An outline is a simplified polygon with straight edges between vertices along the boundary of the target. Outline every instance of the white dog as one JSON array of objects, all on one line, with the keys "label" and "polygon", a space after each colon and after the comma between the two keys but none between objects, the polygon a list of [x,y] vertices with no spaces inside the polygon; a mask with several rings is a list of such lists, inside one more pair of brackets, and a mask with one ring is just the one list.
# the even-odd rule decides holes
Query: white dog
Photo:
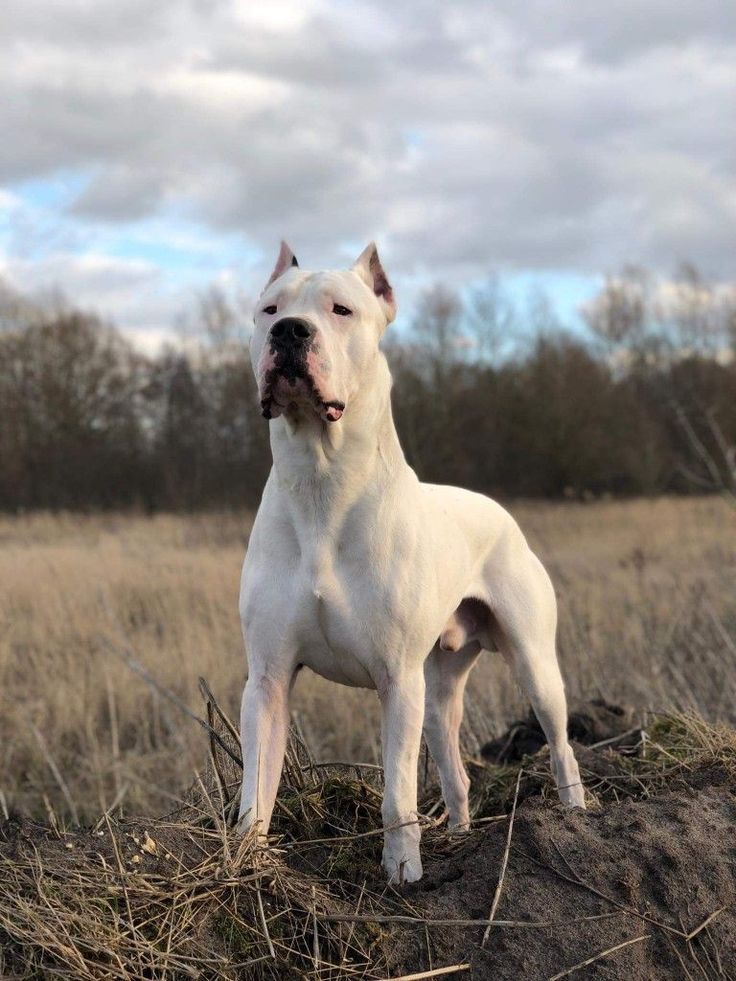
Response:
[{"label": "white dog", "polygon": [[583,787],[566,732],[566,701],[555,650],[556,604],[551,582],[512,517],[491,499],[458,488],[420,483],[403,456],[392,418],[390,372],[378,342],[396,312],[393,293],[373,243],[367,247],[349,271],[304,272],[284,242],[277,263],[258,305],[250,348],[264,415],[269,421],[273,464],[252,532],[242,575],[240,610],[249,663],[241,713],[243,779],[238,828],[243,831],[256,822],[267,833],[282,768],[289,721],[289,692],[297,670],[304,665],[336,683],[377,689],[382,707],[384,866],[392,881],[415,881],[422,875],[417,816],[417,768],[422,730],[439,772],[451,827],[468,826],[468,781],[458,745],[466,679],[481,649],[500,650],[514,668],[546,734],[559,795],[564,803],[584,807]]}]

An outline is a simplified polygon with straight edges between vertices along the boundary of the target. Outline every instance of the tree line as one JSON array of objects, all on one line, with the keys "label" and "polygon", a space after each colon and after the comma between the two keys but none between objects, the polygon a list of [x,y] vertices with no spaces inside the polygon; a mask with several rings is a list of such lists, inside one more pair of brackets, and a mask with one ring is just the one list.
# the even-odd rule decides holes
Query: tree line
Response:
[{"label": "tree line", "polygon": [[[461,485],[502,497],[576,497],[706,491],[736,493],[736,294],[707,280],[687,265],[666,282],[631,267],[608,279],[582,311],[585,328],[565,329],[541,294],[522,308],[496,276],[465,296],[437,285],[422,294],[402,328],[391,328],[385,346],[394,374],[393,404],[396,424],[409,461],[423,480]],[[150,510],[189,509],[257,504],[270,464],[267,424],[261,417],[242,324],[248,323],[243,307],[214,288],[198,299],[185,341],[147,357],[112,326],[60,299],[41,304],[0,285],[0,508],[4,510],[130,508]]]}]

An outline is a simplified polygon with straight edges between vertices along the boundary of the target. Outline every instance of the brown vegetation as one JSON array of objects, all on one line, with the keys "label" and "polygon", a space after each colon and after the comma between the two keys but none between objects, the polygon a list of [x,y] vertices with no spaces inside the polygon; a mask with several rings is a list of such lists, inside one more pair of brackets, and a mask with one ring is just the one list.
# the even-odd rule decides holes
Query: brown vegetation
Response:
[{"label": "brown vegetation", "polygon": [[[237,610],[239,573],[250,525],[248,514],[219,513],[186,517],[36,515],[0,521],[0,808],[19,809],[41,819],[52,813],[61,826],[75,819],[93,821],[116,801],[128,813],[156,814],[173,805],[207,759],[201,729],[165,693],[172,693],[192,710],[199,711],[198,676],[206,676],[229,713],[236,718],[245,669]],[[552,573],[560,601],[559,650],[571,697],[605,696],[609,701],[658,710],[692,709],[711,720],[736,721],[736,595],[736,523],[731,505],[715,497],[590,504],[517,504],[511,508]],[[373,693],[336,686],[303,671],[295,689],[294,715],[318,760],[380,761],[378,706]],[[484,654],[470,681],[463,738],[469,756],[527,709],[500,658]]]},{"label": "brown vegetation", "polygon": [[677,977],[728,978],[736,968],[736,883],[732,831],[736,810],[736,740],[732,730],[709,726],[691,716],[652,717],[623,753],[615,737],[604,747],[578,748],[590,810],[566,812],[555,800],[545,750],[510,767],[473,768],[471,831],[452,835],[443,830],[436,787],[427,787],[421,804],[426,878],[405,890],[386,889],[380,873],[380,775],[347,766],[316,768],[299,739],[292,742],[277,803],[270,850],[234,835],[227,822],[237,798],[237,744],[231,723],[216,726],[226,754],[213,741],[212,770],[189,793],[186,805],[166,818],[121,820],[105,813],[89,831],[65,830],[16,819],[0,824],[0,971],[3,977],[273,979],[426,978],[440,975],[556,981],[571,974],[648,981]]}]

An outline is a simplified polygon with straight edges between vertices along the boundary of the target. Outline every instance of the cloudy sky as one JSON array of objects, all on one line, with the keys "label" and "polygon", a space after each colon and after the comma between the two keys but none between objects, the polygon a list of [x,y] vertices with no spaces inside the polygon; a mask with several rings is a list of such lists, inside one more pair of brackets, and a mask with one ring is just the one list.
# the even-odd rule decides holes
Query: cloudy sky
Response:
[{"label": "cloudy sky", "polygon": [[285,235],[307,268],[349,263],[372,237],[379,242],[400,300],[431,279],[462,286],[497,270],[517,293],[538,281],[564,316],[595,290],[601,274],[634,260],[667,274],[680,259],[691,258],[715,279],[733,278],[736,239],[736,5],[725,0],[526,0],[460,0],[456,2],[308,0],[3,0],[0,48],[0,276],[26,291],[60,286],[72,299],[102,311],[126,328],[158,337],[208,282],[256,293]]}]

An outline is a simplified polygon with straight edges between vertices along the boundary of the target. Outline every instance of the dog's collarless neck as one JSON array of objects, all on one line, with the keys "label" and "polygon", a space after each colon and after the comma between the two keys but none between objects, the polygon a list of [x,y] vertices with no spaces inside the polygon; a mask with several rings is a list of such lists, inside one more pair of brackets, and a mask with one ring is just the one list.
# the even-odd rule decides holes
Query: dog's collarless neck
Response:
[{"label": "dog's collarless neck", "polygon": [[378,390],[364,392],[350,403],[343,418],[338,423],[326,423],[317,417],[297,419],[295,424],[287,419],[281,418],[271,423],[271,441],[274,475],[280,491],[300,499],[316,496],[320,499],[329,498],[333,505],[342,498],[354,498],[370,489],[390,484],[406,466],[391,412],[390,387],[378,386]]}]

